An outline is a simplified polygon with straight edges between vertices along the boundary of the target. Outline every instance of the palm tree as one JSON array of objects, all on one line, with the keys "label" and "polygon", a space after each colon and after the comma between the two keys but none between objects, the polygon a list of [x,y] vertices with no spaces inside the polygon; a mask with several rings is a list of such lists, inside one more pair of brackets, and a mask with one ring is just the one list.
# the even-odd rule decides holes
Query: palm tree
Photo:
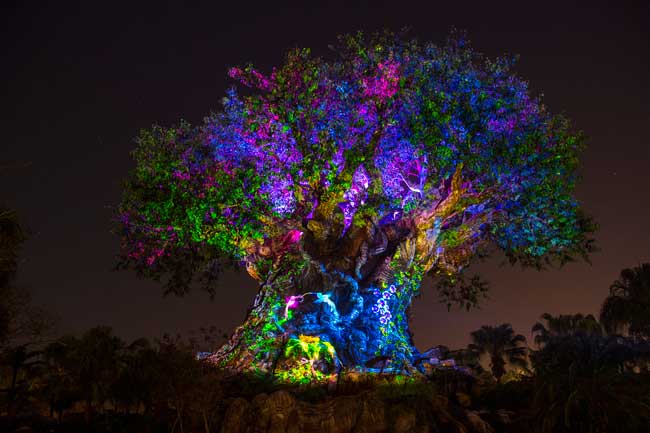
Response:
[{"label": "palm tree", "polygon": [[540,347],[549,341],[550,338],[558,336],[570,336],[580,332],[597,335],[602,335],[602,329],[601,324],[597,321],[593,315],[571,314],[554,316],[548,313],[544,313],[541,317],[546,323],[538,322],[532,327],[532,333],[535,334],[534,341],[537,346]]},{"label": "palm tree", "polygon": [[541,349],[534,354],[532,362],[536,372],[535,397],[533,404],[534,416],[540,433],[621,433],[646,432],[650,421],[650,398],[647,392],[647,385],[643,383],[643,377],[628,367],[647,358],[647,348],[634,339],[617,336],[605,336],[578,331],[571,335],[551,336]]},{"label": "palm tree", "polygon": [[506,364],[515,365],[523,368],[527,368],[527,348],[521,345],[526,343],[526,338],[522,335],[515,333],[510,324],[504,324],[497,326],[484,326],[470,334],[473,342],[468,348],[481,354],[487,354],[490,358],[490,367],[493,375],[498,381],[506,372]]},{"label": "palm tree", "polygon": [[25,239],[24,233],[18,221],[15,211],[0,206],[0,348],[10,333],[13,312],[12,303],[8,302],[11,292],[10,283],[15,274],[17,266],[17,255],[19,247]]},{"label": "palm tree", "polygon": [[610,287],[610,294],[605,300],[601,308],[600,319],[608,333],[626,333],[632,336],[650,336],[650,263],[646,263],[631,269],[627,268],[622,270],[619,278]]}]

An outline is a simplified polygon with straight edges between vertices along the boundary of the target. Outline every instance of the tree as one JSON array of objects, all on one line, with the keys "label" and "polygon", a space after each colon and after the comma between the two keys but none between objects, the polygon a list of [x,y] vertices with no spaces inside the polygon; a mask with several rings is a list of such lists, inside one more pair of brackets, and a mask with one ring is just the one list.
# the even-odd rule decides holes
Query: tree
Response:
[{"label": "tree", "polygon": [[48,402],[51,416],[56,413],[59,422],[61,422],[65,410],[69,409],[78,401],[82,401],[82,395],[79,382],[77,379],[78,367],[74,354],[76,339],[69,337],[64,337],[46,346],[43,352],[43,385],[41,391],[42,397]]},{"label": "tree", "polygon": [[604,336],[579,330],[570,335],[566,334],[550,336],[541,350],[534,353],[532,359],[536,374],[535,395],[533,407],[539,431],[543,433],[581,432],[588,433],[646,432],[650,421],[650,399],[647,391],[648,377],[634,372],[630,367],[643,360],[647,363],[648,353],[646,344],[617,336]]},{"label": "tree", "polygon": [[602,328],[600,323],[590,314],[586,316],[579,314],[574,314],[553,316],[548,313],[544,313],[541,317],[546,323],[537,322],[532,328],[532,333],[535,334],[534,341],[537,346],[541,346],[547,342],[551,337],[573,335],[577,332],[582,332],[590,334],[602,335]]},{"label": "tree", "polygon": [[121,354],[125,344],[119,337],[114,336],[111,327],[99,326],[85,332],[78,342],[75,353],[78,364],[78,380],[86,406],[86,416],[89,421],[96,410],[102,410],[106,401],[109,397],[111,389],[120,369]]},{"label": "tree", "polygon": [[216,430],[218,421],[219,409],[223,409],[223,402],[224,392],[222,384],[223,376],[222,372],[210,363],[201,361],[194,359],[194,365],[199,371],[199,381],[197,385],[192,388],[194,395],[191,401],[190,409],[198,420],[205,433],[209,433]]},{"label": "tree", "polygon": [[30,293],[23,288],[16,287],[14,281],[18,267],[18,259],[20,248],[27,238],[26,231],[20,222],[15,211],[0,205],[0,351],[11,351],[23,345],[38,342],[48,337],[50,332],[53,328],[54,322],[53,318],[43,310],[32,305]]},{"label": "tree", "polygon": [[54,399],[61,398],[61,403],[67,403],[70,396],[65,393],[59,395],[59,386],[69,384],[78,400],[84,402],[86,422],[91,422],[95,413],[103,410],[105,402],[109,399],[118,379],[122,360],[122,352],[125,345],[123,341],[113,335],[111,327],[100,326],[87,330],[79,339],[73,336],[65,336],[46,348],[46,357],[54,374],[51,390]]},{"label": "tree", "polygon": [[607,331],[611,333],[626,332],[630,335],[650,337],[650,263],[645,263],[636,267],[623,269],[620,274],[620,278],[610,286],[610,294],[605,300],[601,308],[600,319]]},{"label": "tree", "polygon": [[[176,416],[171,429],[172,433],[178,428],[181,433],[185,432],[185,421],[191,411],[193,403],[203,402],[203,398],[197,399],[197,395],[205,392],[201,388],[201,369],[194,355],[190,349],[190,345],[179,337],[166,336],[158,342],[159,368],[163,379],[159,382],[160,392],[167,400],[175,412]],[[203,411],[204,407],[199,403],[204,428],[208,429],[207,414]],[[209,394],[215,390],[205,390]]]},{"label": "tree", "polygon": [[516,366],[523,368],[527,368],[527,348],[521,345],[526,343],[526,339],[523,335],[515,334],[510,324],[504,324],[497,326],[483,326],[478,330],[471,333],[472,344],[468,346],[469,349],[478,353],[488,355],[490,359],[490,367],[493,375],[498,381],[506,372],[506,365],[510,364]]},{"label": "tree", "polygon": [[503,250],[511,262],[540,268],[586,256],[593,246],[588,234],[595,228],[572,196],[583,139],[563,117],[551,115],[513,71],[510,59],[485,59],[460,36],[441,47],[401,39],[388,33],[370,38],[359,35],[341,37],[332,59],[314,57],[307,48],[289,51],[284,64],[265,75],[250,66],[230,69],[230,76],[248,88],[242,96],[232,89],[223,100],[223,110],[206,118],[202,126],[153,127],[140,133],[134,153],[136,168],[126,183],[117,226],[122,245],[120,266],[134,269],[141,275],[165,281],[167,292],[182,294],[198,283],[214,295],[220,271],[241,264],[261,285],[246,320],[211,358],[217,364],[236,370],[273,371],[287,354],[285,347],[304,336],[315,337],[334,346],[336,359],[345,367],[361,366],[377,355],[410,364],[416,352],[408,327],[408,310],[425,274],[437,278],[443,302],[469,308],[477,304],[487,287],[480,279],[465,272],[473,257],[483,256],[491,247]]},{"label": "tree", "polygon": [[20,404],[25,402],[29,397],[30,379],[32,378],[34,370],[38,368],[41,363],[40,359],[41,351],[37,350],[30,350],[29,345],[26,344],[5,349],[1,354],[0,366],[4,370],[2,376],[6,376],[8,380],[4,387],[0,391],[6,394],[6,411],[10,418],[15,416],[18,410]]},{"label": "tree", "polygon": [[12,419],[29,399],[33,393],[33,384],[34,374],[40,363],[39,357],[41,353],[37,346],[43,343],[53,329],[53,318],[44,311],[32,305],[30,292],[15,285],[15,278],[18,268],[19,251],[26,238],[26,231],[20,222],[14,210],[0,206],[0,390],[6,403],[6,412]]},{"label": "tree", "polygon": [[125,413],[130,413],[132,409],[139,410],[140,406],[144,407],[147,414],[150,410],[154,392],[154,382],[152,377],[155,373],[155,351],[147,339],[142,338],[134,341],[118,353],[118,364],[119,369],[109,391],[113,406],[116,411],[121,409]]}]

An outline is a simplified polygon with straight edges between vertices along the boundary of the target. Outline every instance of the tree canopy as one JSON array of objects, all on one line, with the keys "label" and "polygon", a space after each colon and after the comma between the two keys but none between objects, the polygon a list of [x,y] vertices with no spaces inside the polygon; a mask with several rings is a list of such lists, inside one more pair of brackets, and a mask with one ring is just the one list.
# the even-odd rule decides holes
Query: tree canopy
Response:
[{"label": "tree canopy", "polygon": [[614,281],[610,287],[610,294],[603,303],[600,314],[600,319],[607,331],[612,333],[621,332],[641,337],[650,337],[650,263],[643,263],[636,267],[623,269],[618,280]]},{"label": "tree canopy", "polygon": [[281,65],[264,74],[251,65],[231,68],[228,74],[245,88],[228,90],[221,110],[206,117],[202,125],[155,126],[140,133],[134,155],[137,166],[128,181],[120,210],[119,231],[122,241],[122,264],[147,276],[166,279],[169,292],[184,293],[192,283],[202,278],[210,291],[222,266],[243,262],[252,276],[262,280],[287,252],[297,248],[350,275],[355,265],[333,257],[347,254],[346,247],[376,226],[391,227],[408,265],[433,274],[455,277],[478,251],[496,245],[514,262],[537,267],[584,257],[591,250],[593,223],[585,216],[573,195],[583,138],[564,117],[552,114],[514,71],[511,58],[489,59],[474,50],[463,36],[454,37],[443,46],[406,40],[389,33],[371,37],[359,34],[340,37],[329,58],[314,56],[309,49],[290,49]]},{"label": "tree canopy", "polygon": [[31,293],[23,287],[16,285],[15,279],[19,266],[19,253],[22,245],[27,239],[27,231],[24,226],[19,220],[16,211],[10,208],[0,205],[0,351],[23,345],[35,343],[47,337],[53,329],[55,321],[52,315],[33,305]]}]

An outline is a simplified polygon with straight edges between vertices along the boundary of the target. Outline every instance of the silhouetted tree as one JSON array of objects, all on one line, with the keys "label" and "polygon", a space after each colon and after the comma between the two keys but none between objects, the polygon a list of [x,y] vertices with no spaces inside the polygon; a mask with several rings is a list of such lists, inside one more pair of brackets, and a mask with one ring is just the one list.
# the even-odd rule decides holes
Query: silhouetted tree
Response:
[{"label": "silhouetted tree", "polygon": [[223,402],[224,393],[222,387],[223,373],[212,364],[205,361],[195,361],[196,368],[199,368],[199,380],[195,388],[193,389],[194,397],[191,402],[191,409],[196,415],[205,433],[210,433],[214,431],[217,425],[219,410]]},{"label": "silhouetted tree", "polygon": [[515,333],[510,324],[504,324],[497,326],[483,326],[478,330],[471,332],[472,345],[471,343],[468,348],[478,353],[487,355],[490,360],[490,368],[497,381],[506,373],[506,366],[509,364],[523,368],[527,368],[527,348],[521,345],[526,343],[526,338],[522,335]]},{"label": "silhouetted tree", "polygon": [[571,314],[554,316],[548,313],[544,313],[541,317],[545,323],[537,322],[532,328],[532,333],[535,334],[534,339],[535,344],[539,347],[548,341],[551,337],[572,335],[578,332],[583,332],[589,334],[602,335],[603,331],[601,324],[597,321],[593,315]]},{"label": "silhouetted tree", "polygon": [[650,397],[647,377],[633,372],[629,367],[637,362],[640,357],[647,357],[647,350],[632,340],[613,336],[605,337],[597,334],[578,331],[569,334],[550,336],[541,350],[533,354],[532,359],[536,374],[536,391],[534,406],[538,427],[542,433],[645,433],[650,425]]},{"label": "silhouetted tree", "polygon": [[117,410],[121,410],[127,414],[134,410],[138,412],[142,406],[148,415],[151,408],[151,401],[155,393],[156,371],[156,354],[149,340],[142,338],[134,341],[120,351],[118,365],[119,370],[109,392],[113,407]]},{"label": "silhouetted tree", "polygon": [[10,209],[0,206],[0,352],[6,349],[13,350],[14,346],[18,347],[25,344],[35,343],[44,339],[49,338],[54,326],[54,320],[51,315],[33,305],[30,293],[26,290],[15,285],[14,280],[18,267],[18,257],[21,246],[26,239],[26,232],[18,220],[16,212]]},{"label": "silhouetted tree", "polygon": [[[99,326],[91,329],[84,333],[81,338],[70,336],[63,337],[51,346],[48,350],[51,362],[55,362],[53,368],[61,368],[65,373],[66,379],[72,383],[80,398],[84,402],[86,422],[91,422],[95,412],[103,410],[104,404],[110,397],[110,393],[119,375],[121,359],[121,351],[124,346],[124,342],[113,334],[110,327]],[[62,380],[58,383],[65,383],[67,380]]]},{"label": "silhouetted tree", "polygon": [[645,263],[637,267],[623,269],[620,274],[620,278],[610,286],[610,294],[605,300],[601,308],[600,319],[608,332],[613,333],[620,332],[635,336],[650,337],[650,263]]},{"label": "silhouetted tree", "polygon": [[109,398],[111,388],[119,373],[121,358],[121,351],[124,347],[124,342],[119,338],[113,335],[112,328],[100,326],[90,329],[77,342],[75,355],[79,370],[79,383],[86,405],[86,414],[88,420],[97,409],[102,410],[105,402]]},{"label": "silhouetted tree", "polygon": [[69,337],[64,337],[46,346],[43,352],[43,371],[41,395],[49,406],[51,415],[56,414],[59,422],[61,422],[64,412],[69,409],[78,401],[82,401],[82,395],[78,379],[78,363],[75,358],[76,340]]},{"label": "silhouetted tree", "polygon": [[38,350],[31,350],[28,344],[7,348],[0,354],[0,366],[3,373],[3,377],[7,378],[9,382],[1,384],[4,386],[0,391],[6,394],[6,410],[9,417],[14,417],[20,404],[25,402],[30,396],[30,387],[34,374],[34,369],[38,367],[41,363],[40,356],[42,352]]},{"label": "silhouetted tree", "polygon": [[26,237],[25,231],[19,222],[15,211],[0,206],[0,391],[6,412],[12,419],[21,408],[25,407],[33,393],[34,372],[39,363],[40,352],[38,347],[50,334],[53,329],[53,318],[43,310],[33,306],[31,297],[28,291],[15,285],[15,278],[18,267],[19,250]]},{"label": "silhouetted tree", "polygon": [[170,403],[171,407],[175,413],[175,419],[172,426],[172,433],[178,428],[181,433],[185,432],[185,423],[191,411],[191,405],[197,393],[202,391],[200,387],[200,371],[197,367],[197,361],[190,345],[179,337],[173,337],[168,335],[159,341],[159,371],[161,375],[160,386],[160,392]]}]

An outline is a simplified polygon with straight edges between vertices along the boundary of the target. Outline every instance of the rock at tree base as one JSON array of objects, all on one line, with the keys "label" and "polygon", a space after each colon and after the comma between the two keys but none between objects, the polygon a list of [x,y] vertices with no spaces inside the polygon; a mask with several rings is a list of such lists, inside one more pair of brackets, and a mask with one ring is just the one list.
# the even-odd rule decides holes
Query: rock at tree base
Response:
[{"label": "rock at tree base", "polygon": [[290,392],[281,390],[269,394],[259,394],[249,402],[241,397],[233,400],[225,414],[221,433],[409,433],[452,432],[456,433],[477,431],[484,432],[493,432],[492,427],[480,417],[478,412],[452,407],[447,399],[441,396],[423,396],[418,400],[394,396],[387,398],[375,391],[365,391],[360,394],[330,397],[321,402],[311,403],[300,400]]}]

